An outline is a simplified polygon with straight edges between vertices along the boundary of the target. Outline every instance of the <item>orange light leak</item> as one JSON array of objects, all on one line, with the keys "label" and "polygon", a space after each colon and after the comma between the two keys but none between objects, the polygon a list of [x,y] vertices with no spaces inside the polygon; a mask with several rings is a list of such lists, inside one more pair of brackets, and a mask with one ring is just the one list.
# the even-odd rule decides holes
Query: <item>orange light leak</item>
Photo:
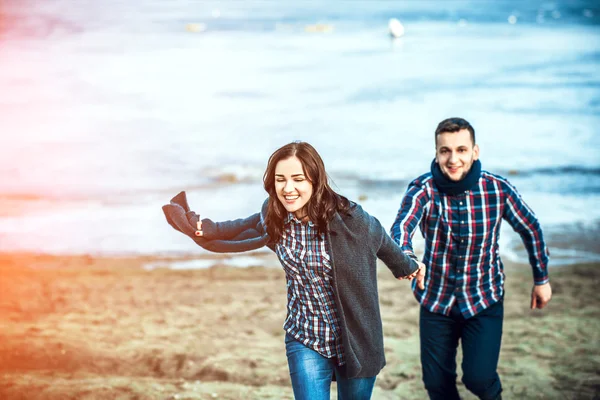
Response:
[{"label": "orange light leak", "polygon": [[40,45],[40,51],[31,46],[22,46],[20,40],[27,39],[27,29],[20,25],[23,16],[34,4],[27,0],[0,0],[0,220],[2,224],[0,235],[5,250],[13,247],[18,250],[29,235],[28,228],[23,228],[32,215],[43,214],[45,210],[64,208],[69,205],[61,199],[55,201],[56,193],[60,193],[67,179],[60,176],[62,171],[75,169],[65,163],[70,159],[70,148],[60,143],[52,143],[52,132],[65,129],[65,122],[58,119],[55,109],[60,110],[60,105],[55,105],[61,90],[52,79],[53,67],[51,55]]},{"label": "orange light leak", "polygon": [[0,0],[0,41],[6,30],[7,28],[7,19],[5,13],[5,1],[8,1],[6,0]]},{"label": "orange light leak", "polygon": [[14,14],[9,11],[11,7],[23,7],[26,0],[0,0],[0,51],[2,42],[6,34],[10,29],[11,23],[14,25],[14,21],[10,19],[14,18]]}]

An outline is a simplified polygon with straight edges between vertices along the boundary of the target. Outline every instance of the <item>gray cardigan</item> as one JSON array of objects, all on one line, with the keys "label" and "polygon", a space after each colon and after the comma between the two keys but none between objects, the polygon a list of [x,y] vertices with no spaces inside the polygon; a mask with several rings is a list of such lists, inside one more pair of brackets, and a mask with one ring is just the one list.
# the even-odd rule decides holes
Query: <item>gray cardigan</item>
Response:
[{"label": "gray cardigan", "polygon": [[[329,223],[327,235],[334,276],[333,280],[335,297],[339,317],[346,362],[343,373],[349,378],[370,377],[376,376],[385,364],[382,324],[378,298],[376,261],[379,257],[397,278],[409,275],[418,269],[418,264],[402,252],[400,248],[390,237],[377,219],[365,212],[360,205],[351,202],[351,207],[347,213],[336,213]],[[264,220],[268,198],[264,203],[261,212],[244,219],[214,223],[207,219],[203,219],[203,230],[206,236],[219,239],[213,240],[194,236],[195,227],[188,222],[188,217],[194,216],[186,202],[185,191],[173,198],[170,204],[163,207],[167,221],[177,230],[189,236],[200,246],[213,252],[235,252],[251,250],[267,245],[268,240]],[[274,250],[273,245],[267,246]]]}]

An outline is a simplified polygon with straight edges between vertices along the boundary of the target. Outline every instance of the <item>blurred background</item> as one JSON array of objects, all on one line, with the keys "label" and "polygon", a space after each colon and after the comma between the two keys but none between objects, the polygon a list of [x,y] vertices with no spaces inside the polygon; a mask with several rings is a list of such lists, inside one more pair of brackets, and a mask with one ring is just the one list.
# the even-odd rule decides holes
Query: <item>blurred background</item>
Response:
[{"label": "blurred background", "polygon": [[[257,212],[263,200],[262,176],[269,154],[291,140],[309,141],[322,154],[336,190],[359,203],[386,226],[391,226],[408,182],[428,170],[434,154],[434,129],[441,119],[459,115],[475,126],[483,169],[508,177],[540,218],[550,245],[553,265],[600,260],[600,131],[600,4],[593,0],[519,1],[231,1],[4,0],[0,4],[0,252],[22,251],[61,254],[124,255],[195,254],[202,250],[166,225],[161,208],[176,192],[187,190],[192,207],[206,218],[231,219]],[[519,239],[505,223],[502,252],[509,258],[527,260]],[[392,39],[387,24],[397,17],[405,33]]]}]

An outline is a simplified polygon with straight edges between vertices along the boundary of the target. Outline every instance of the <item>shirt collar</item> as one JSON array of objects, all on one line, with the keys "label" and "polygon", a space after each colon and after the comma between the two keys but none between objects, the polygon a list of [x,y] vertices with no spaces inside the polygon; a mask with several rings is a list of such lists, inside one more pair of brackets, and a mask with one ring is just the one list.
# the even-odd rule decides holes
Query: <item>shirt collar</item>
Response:
[{"label": "shirt collar", "polygon": [[[288,214],[284,221],[284,225],[285,223],[286,225],[292,222],[296,224],[303,224],[303,222],[298,219],[293,213],[288,213]],[[312,221],[308,221],[308,226],[313,227],[314,227],[314,223]]]},{"label": "shirt collar", "polygon": [[439,191],[448,195],[455,196],[473,189],[477,186],[481,175],[481,164],[480,160],[475,160],[472,165],[466,176],[459,181],[453,181],[444,175],[439,165],[434,158],[431,164],[431,172],[436,186]]}]

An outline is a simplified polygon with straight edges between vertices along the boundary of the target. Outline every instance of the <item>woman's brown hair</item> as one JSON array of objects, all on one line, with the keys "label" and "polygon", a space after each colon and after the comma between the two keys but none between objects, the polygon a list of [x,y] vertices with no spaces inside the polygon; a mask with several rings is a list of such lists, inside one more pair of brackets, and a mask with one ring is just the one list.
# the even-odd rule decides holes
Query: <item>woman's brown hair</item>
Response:
[{"label": "woman's brown hair", "polygon": [[327,231],[328,225],[336,212],[346,212],[350,207],[350,202],[344,197],[335,192],[329,185],[328,178],[323,161],[317,151],[309,143],[297,141],[283,146],[277,150],[270,156],[263,179],[265,189],[269,195],[268,207],[265,218],[266,227],[271,243],[277,243],[282,236],[284,228],[284,220],[288,213],[278,198],[275,188],[275,169],[278,162],[296,156],[302,164],[304,176],[313,184],[313,193],[306,205],[308,219],[315,224],[319,234],[323,234]]}]

